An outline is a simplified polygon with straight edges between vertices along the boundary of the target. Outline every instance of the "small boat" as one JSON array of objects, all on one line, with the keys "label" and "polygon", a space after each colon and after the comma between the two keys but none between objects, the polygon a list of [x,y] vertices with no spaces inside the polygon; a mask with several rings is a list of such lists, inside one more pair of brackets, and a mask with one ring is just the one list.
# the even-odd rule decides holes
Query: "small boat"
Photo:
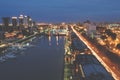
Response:
[{"label": "small boat", "polygon": [[15,54],[9,53],[4,56],[7,58],[16,58]]},{"label": "small boat", "polygon": [[5,62],[6,60],[4,57],[0,57],[0,62]]}]

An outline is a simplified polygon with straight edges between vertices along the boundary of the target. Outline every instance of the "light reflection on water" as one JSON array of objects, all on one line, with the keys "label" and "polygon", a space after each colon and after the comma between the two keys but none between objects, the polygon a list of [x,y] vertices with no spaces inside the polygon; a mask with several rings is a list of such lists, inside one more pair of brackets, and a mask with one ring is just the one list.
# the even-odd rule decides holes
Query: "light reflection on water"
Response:
[{"label": "light reflection on water", "polygon": [[[26,49],[21,49],[19,50],[15,53],[10,53],[12,54],[11,57],[14,56],[16,57],[14,58],[5,59],[7,60],[1,64],[0,62],[0,76],[1,80],[33,80],[62,80],[63,72],[64,53],[64,37],[59,38],[61,37],[59,35],[58,37],[52,36],[50,38],[52,39],[49,41],[49,37],[48,36],[44,36],[42,37],[38,37],[34,39],[29,42],[29,47],[27,42],[22,47]],[[51,44],[50,46],[49,43],[50,42]],[[58,43],[59,45],[56,44]]]},{"label": "light reflection on water", "polygon": [[[36,42],[37,39],[34,37],[33,38],[29,40],[25,43],[19,44],[21,43],[18,43],[9,47],[7,50],[3,51],[3,54],[0,55],[0,63],[2,63],[8,60],[9,59],[15,59],[16,58],[18,54],[23,54],[26,49],[27,51],[27,48],[30,48],[34,46],[33,44],[32,46],[32,42]],[[40,36],[39,40],[41,38]]]},{"label": "light reflection on water", "polygon": [[[57,47],[59,44],[59,36],[55,36],[56,42]],[[51,43],[51,36],[48,36],[49,44],[49,46],[53,45]]]}]

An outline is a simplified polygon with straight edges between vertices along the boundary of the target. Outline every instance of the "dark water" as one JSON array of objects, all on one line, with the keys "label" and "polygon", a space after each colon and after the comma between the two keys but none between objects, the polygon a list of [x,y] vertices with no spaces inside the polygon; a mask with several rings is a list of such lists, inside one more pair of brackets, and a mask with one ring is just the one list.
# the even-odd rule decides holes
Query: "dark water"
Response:
[{"label": "dark water", "polygon": [[[63,70],[64,54],[64,37],[47,37],[43,37],[39,39],[38,38],[34,40],[31,44],[35,46],[30,47],[25,50],[20,54],[19,52],[18,55],[15,59],[11,59],[3,63],[0,63],[0,80],[62,80],[63,76]],[[58,38],[58,46],[56,41]]]}]

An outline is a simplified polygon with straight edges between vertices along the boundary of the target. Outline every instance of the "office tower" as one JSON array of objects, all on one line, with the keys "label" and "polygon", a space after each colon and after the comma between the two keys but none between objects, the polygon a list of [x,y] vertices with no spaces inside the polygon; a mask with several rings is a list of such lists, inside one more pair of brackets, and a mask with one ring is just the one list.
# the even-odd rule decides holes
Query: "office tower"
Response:
[{"label": "office tower", "polygon": [[33,22],[33,26],[36,26],[36,22],[34,20]]},{"label": "office tower", "polygon": [[28,26],[31,27],[32,27],[32,20],[30,16],[28,16]]},{"label": "office tower", "polygon": [[17,26],[17,17],[12,17],[12,26]]},{"label": "office tower", "polygon": [[7,27],[8,26],[9,26],[10,21],[10,17],[4,17],[2,18],[3,24],[3,25]]},{"label": "office tower", "polygon": [[26,16],[24,16],[24,27],[27,28],[28,28],[28,17]]},{"label": "office tower", "polygon": [[22,27],[23,27],[24,19],[23,15],[20,15],[19,20],[19,26]]}]

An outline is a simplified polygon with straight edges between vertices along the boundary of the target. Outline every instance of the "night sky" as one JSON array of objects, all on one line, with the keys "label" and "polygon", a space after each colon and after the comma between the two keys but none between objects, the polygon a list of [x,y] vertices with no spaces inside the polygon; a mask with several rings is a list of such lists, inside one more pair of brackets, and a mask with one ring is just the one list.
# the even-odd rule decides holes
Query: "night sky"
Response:
[{"label": "night sky", "polygon": [[0,18],[2,17],[11,16],[19,16],[20,14],[27,15],[31,16],[33,20],[37,21],[38,22],[70,22],[83,21],[87,20],[96,21],[120,21],[120,0],[0,0]]}]

